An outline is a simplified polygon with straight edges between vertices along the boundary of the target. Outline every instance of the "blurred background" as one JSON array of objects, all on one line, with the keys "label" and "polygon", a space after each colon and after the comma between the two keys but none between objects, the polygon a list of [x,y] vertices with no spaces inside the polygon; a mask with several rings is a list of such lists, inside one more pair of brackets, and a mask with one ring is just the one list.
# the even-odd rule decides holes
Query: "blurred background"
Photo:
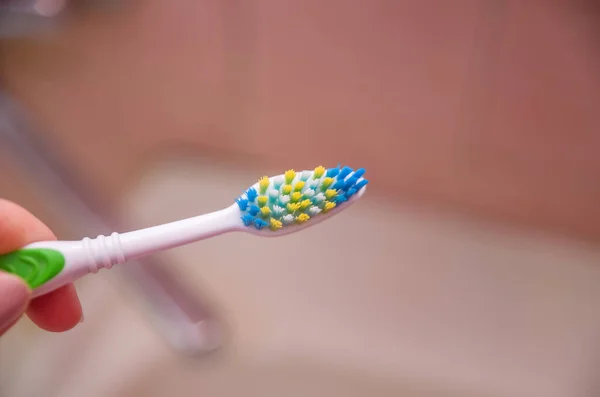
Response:
[{"label": "blurred background", "polygon": [[[229,235],[186,246],[78,282],[86,321],[65,334],[44,333],[25,319],[0,340],[0,397],[182,396],[596,396],[600,394],[600,181],[600,51],[598,45],[600,10],[596,1],[388,0],[273,1],[269,0],[7,1],[0,5],[0,195],[23,205],[52,227],[61,240],[135,229],[219,209],[260,176],[341,163],[366,168],[370,184],[366,196],[347,213],[297,235],[265,241],[251,236]],[[313,262],[296,253],[306,249],[316,254]]]}]

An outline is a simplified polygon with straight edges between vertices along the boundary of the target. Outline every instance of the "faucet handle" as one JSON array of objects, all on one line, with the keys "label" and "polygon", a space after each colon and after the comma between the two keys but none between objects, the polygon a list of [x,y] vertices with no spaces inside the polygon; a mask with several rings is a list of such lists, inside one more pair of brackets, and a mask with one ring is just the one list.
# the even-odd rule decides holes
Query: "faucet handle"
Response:
[{"label": "faucet handle", "polygon": [[45,32],[55,27],[61,18],[61,16],[67,7],[67,0],[8,0],[0,3],[0,38],[20,37],[33,35]]},{"label": "faucet handle", "polygon": [[68,12],[83,9],[112,9],[124,2],[123,0],[0,0],[0,38],[21,37],[34,35],[43,33],[53,29],[60,25],[65,16]]},{"label": "faucet handle", "polygon": [[8,15],[9,17],[21,14],[35,15],[48,18],[56,16],[66,9],[67,4],[67,0],[9,0],[0,5],[0,9],[4,10],[4,16]]}]

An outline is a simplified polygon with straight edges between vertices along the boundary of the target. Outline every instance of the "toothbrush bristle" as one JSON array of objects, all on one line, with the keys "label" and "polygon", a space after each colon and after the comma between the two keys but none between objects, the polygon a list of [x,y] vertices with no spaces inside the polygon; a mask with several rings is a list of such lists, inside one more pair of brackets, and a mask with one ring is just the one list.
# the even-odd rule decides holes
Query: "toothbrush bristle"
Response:
[{"label": "toothbrush bristle", "polygon": [[241,219],[245,226],[253,227],[259,230],[267,227],[274,232],[289,225],[310,222],[312,218],[329,212],[349,199],[369,182],[362,177],[365,172],[364,168],[354,170],[347,166],[327,169],[322,166],[317,166],[314,170],[298,172],[289,169],[281,176],[273,178],[263,177],[258,180],[258,188],[251,187],[235,200],[242,214]]}]

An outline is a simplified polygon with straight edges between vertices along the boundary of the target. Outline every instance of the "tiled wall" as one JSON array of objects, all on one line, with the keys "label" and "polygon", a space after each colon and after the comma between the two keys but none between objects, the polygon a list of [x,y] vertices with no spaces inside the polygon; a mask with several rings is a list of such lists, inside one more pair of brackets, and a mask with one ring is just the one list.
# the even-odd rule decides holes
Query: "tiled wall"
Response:
[{"label": "tiled wall", "polygon": [[318,162],[365,165],[380,193],[473,211],[495,218],[544,227],[594,239],[600,238],[600,196],[598,148],[600,61],[595,39],[599,14],[585,2],[459,1],[334,0],[330,1],[160,1],[133,2],[119,13],[78,15],[61,30],[45,38],[2,42],[2,82],[24,103],[86,176],[97,183],[99,194],[109,199],[124,191],[152,158],[177,150],[235,158],[238,163],[260,161],[273,166],[309,167]]}]

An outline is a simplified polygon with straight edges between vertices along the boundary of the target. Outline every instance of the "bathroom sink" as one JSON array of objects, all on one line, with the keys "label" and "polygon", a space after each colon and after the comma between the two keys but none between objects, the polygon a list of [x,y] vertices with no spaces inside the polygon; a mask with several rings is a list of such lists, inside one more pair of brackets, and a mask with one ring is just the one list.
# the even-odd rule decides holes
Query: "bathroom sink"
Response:
[{"label": "bathroom sink", "polygon": [[[596,336],[600,328],[600,316],[597,311],[600,251],[572,241],[519,231],[394,203],[380,196],[366,194],[363,200],[338,217],[296,235],[268,240],[245,234],[224,235],[160,254],[187,283],[206,293],[224,322],[224,342],[221,349],[201,358],[181,356],[168,347],[147,322],[128,286],[106,270],[78,283],[86,315],[85,322],[66,334],[48,334],[34,329],[26,319],[3,338],[0,383],[7,395],[118,396],[204,395],[300,396],[309,394],[361,396],[369,394],[381,396],[583,396],[595,386],[592,369],[597,361]],[[240,168],[225,161],[191,158],[155,162],[119,203],[120,211],[131,225],[143,227],[217,209],[226,204],[262,172],[256,167]]]}]

